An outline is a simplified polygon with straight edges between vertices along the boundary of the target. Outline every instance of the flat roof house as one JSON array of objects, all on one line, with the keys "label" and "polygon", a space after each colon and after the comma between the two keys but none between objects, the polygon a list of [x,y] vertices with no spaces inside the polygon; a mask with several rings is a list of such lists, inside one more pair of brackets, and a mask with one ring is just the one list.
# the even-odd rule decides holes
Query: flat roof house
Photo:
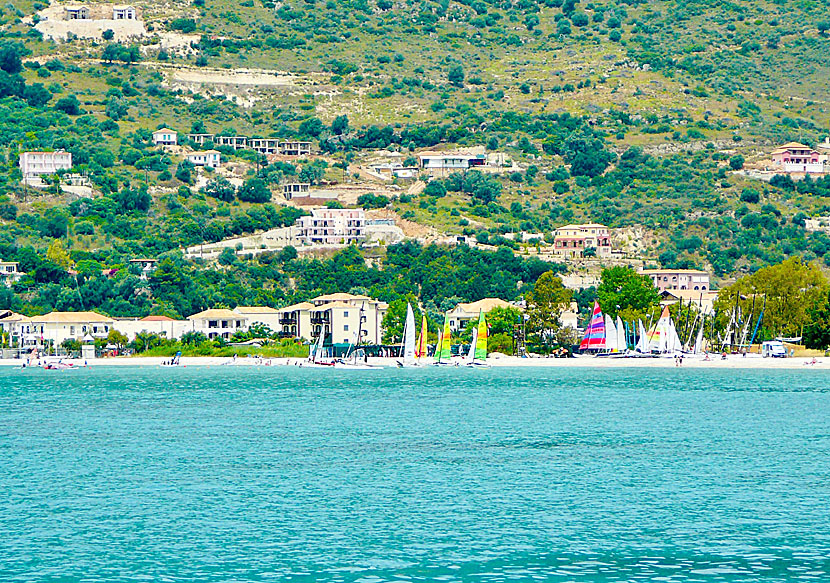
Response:
[{"label": "flat roof house", "polygon": [[191,162],[194,166],[209,167],[214,169],[219,167],[221,162],[221,153],[215,150],[208,150],[204,151],[199,151],[186,154],[186,159]]},{"label": "flat roof house", "polygon": [[347,245],[362,242],[365,238],[365,213],[363,209],[336,209],[323,208],[311,210],[311,216],[300,217],[295,224],[297,232],[296,237],[299,243],[303,245]]},{"label": "flat roof house", "polygon": [[24,179],[44,175],[49,175],[54,174],[60,171],[69,171],[72,167],[72,153],[61,150],[49,152],[39,151],[24,152],[19,156],[19,165]]}]

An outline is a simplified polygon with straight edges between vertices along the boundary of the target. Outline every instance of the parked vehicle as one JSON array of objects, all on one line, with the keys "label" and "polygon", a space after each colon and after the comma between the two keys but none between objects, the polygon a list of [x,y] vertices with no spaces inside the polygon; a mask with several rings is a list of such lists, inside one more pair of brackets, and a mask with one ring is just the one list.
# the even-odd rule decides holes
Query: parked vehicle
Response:
[{"label": "parked vehicle", "polygon": [[761,353],[763,357],[778,357],[783,358],[787,357],[787,351],[782,342],[774,340],[775,341],[766,341],[761,344]]}]

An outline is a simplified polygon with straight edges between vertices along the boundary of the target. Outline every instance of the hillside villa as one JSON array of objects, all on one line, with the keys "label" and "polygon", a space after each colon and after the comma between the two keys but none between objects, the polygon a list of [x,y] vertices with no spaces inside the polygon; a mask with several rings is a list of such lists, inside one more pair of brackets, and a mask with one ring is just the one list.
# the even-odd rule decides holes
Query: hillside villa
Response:
[{"label": "hillside villa", "polygon": [[152,141],[154,145],[176,145],[178,138],[177,132],[168,128],[162,128],[153,132],[152,137]]},{"label": "hillside villa", "polygon": [[43,175],[50,175],[55,174],[60,171],[69,171],[72,167],[72,153],[61,150],[49,152],[41,151],[31,151],[20,154],[19,163],[24,182],[28,183],[33,182],[39,182],[39,177]]},{"label": "hillside villa", "polygon": [[215,168],[219,168],[221,161],[221,153],[215,150],[207,150],[205,151],[199,151],[188,153],[186,155],[186,159],[195,166]]},{"label": "hillside villa", "polygon": [[710,289],[710,277],[708,273],[699,270],[677,269],[644,269],[640,273],[649,277],[659,291],[668,290],[678,290],[705,291]]},{"label": "hillside villa", "polygon": [[8,287],[20,280],[25,274],[19,270],[19,262],[6,262],[0,261],[0,280]]},{"label": "hillside villa", "polygon": [[587,223],[589,224],[571,224],[557,228],[554,232],[554,254],[572,258],[583,257],[586,249],[591,248],[595,250],[598,257],[609,257],[613,251],[608,227],[601,224]]},{"label": "hillside villa", "polygon": [[296,230],[294,237],[300,245],[346,245],[362,242],[366,236],[365,228],[366,224],[365,211],[361,209],[344,209],[321,208],[311,210],[311,215],[300,217],[295,224]]},{"label": "hillside villa", "polygon": [[790,142],[773,150],[771,157],[773,167],[785,173],[808,174],[822,174],[830,172],[830,162],[827,154],[822,154],[808,146],[797,142]]}]

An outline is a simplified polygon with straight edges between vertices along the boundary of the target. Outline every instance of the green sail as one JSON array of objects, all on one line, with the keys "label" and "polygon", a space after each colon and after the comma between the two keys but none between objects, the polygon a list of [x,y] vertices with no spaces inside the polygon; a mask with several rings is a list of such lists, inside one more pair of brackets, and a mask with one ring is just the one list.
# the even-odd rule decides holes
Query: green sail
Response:
[{"label": "green sail", "polygon": [[439,362],[450,361],[452,356],[451,351],[451,333],[449,325],[449,320],[445,318],[445,322],[443,330],[439,338],[439,343],[436,352],[436,358]]},{"label": "green sail", "polygon": [[474,359],[485,361],[487,356],[487,341],[488,333],[486,321],[483,312],[480,311],[477,329],[477,334]]}]

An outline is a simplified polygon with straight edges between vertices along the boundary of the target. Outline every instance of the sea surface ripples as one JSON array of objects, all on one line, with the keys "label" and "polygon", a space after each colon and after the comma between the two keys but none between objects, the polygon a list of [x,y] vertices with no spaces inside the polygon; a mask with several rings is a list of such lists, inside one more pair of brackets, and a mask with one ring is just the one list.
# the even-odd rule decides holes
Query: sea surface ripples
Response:
[{"label": "sea surface ripples", "polygon": [[329,581],[356,582],[643,581],[670,582],[830,581],[830,375],[822,371],[758,371],[529,369],[336,371],[290,367],[192,367],[177,369],[118,367],[67,371],[0,369],[0,581],[151,581]]}]

